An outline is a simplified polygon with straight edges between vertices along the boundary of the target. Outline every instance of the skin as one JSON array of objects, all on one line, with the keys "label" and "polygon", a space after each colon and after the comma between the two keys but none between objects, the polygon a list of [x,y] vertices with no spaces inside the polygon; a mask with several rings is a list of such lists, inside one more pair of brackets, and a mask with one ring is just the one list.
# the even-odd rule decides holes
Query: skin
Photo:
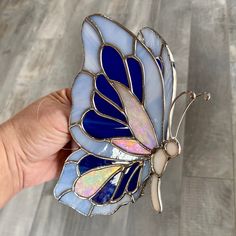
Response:
[{"label": "skin", "polygon": [[71,139],[68,128],[68,123],[71,106],[71,93],[70,89],[64,89],[50,94],[33,103],[18,113],[13,117],[0,125],[0,209],[17,193],[23,189],[29,187],[34,186],[53,179],[59,175],[65,160],[71,151],[68,150]]}]

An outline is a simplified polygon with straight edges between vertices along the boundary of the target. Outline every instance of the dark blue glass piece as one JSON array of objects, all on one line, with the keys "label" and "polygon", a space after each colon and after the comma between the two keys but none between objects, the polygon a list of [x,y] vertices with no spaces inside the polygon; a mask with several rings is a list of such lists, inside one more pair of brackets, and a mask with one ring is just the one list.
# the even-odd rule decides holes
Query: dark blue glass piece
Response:
[{"label": "dark blue glass piece", "polygon": [[113,200],[115,200],[121,197],[125,190],[127,184],[130,178],[130,177],[133,173],[136,168],[139,164],[138,162],[137,162],[133,164],[130,168],[126,174],[125,173],[122,179],[116,192],[114,198],[113,196]]},{"label": "dark blue glass piece", "polygon": [[141,102],[142,102],[142,95],[143,87],[142,89],[143,83],[142,68],[139,62],[139,61],[132,57],[128,58],[127,57],[127,62],[130,74],[132,85],[133,91],[134,93]]},{"label": "dark blue glass piece", "polygon": [[161,62],[160,58],[156,58],[156,60],[162,72],[163,72],[164,68],[162,61]]},{"label": "dark blue glass piece", "polygon": [[117,50],[110,46],[104,46],[102,50],[102,65],[104,69],[105,72],[109,78],[109,79],[117,81],[128,87],[129,87],[127,76],[124,63],[122,58],[118,52]]},{"label": "dark blue glass piece", "polygon": [[82,174],[94,168],[103,166],[112,165],[113,163],[113,161],[97,157],[92,155],[87,155],[89,156],[86,156],[80,161],[78,165],[80,173],[81,174]]},{"label": "dark blue glass piece", "polygon": [[132,137],[132,135],[128,127],[114,120],[103,117],[97,114],[94,110],[89,110],[85,115],[82,121],[83,126],[86,132],[92,136],[93,137],[99,139],[111,138],[116,137]]},{"label": "dark blue glass piece", "polygon": [[135,172],[130,181],[128,187],[128,192],[132,192],[136,189],[138,182],[139,175],[141,167],[139,167]]},{"label": "dark blue glass piece", "polygon": [[119,97],[115,89],[112,87],[103,74],[99,74],[96,79],[96,87],[99,92],[108,98],[115,103],[120,107],[122,108],[123,107]]},{"label": "dark blue glass piece", "polygon": [[116,184],[114,184],[114,180],[119,173],[115,175],[110,181],[106,183],[102,189],[92,198],[93,201],[99,204],[103,204],[109,201],[113,195],[114,192],[116,188]]},{"label": "dark blue glass piece", "polygon": [[126,122],[126,118],[121,112],[108,102],[104,99],[97,93],[95,93],[94,98],[94,103],[97,110],[103,114],[116,118],[125,122]]}]

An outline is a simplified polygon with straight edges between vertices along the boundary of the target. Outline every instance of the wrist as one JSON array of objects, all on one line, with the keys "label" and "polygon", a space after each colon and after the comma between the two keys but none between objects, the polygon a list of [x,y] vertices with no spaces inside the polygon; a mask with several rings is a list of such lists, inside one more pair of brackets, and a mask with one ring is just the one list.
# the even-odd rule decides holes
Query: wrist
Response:
[{"label": "wrist", "polygon": [[0,208],[4,206],[4,204],[18,192],[23,188],[23,174],[21,169],[20,162],[18,156],[18,150],[19,145],[14,127],[10,120],[0,125],[0,184]]}]

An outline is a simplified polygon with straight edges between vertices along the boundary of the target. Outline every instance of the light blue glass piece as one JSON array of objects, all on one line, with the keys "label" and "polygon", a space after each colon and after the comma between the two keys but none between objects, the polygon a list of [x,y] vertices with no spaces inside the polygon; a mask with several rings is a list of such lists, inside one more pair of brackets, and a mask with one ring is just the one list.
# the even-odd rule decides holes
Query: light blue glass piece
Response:
[{"label": "light blue glass piece", "polygon": [[152,29],[147,27],[146,27],[141,30],[140,30],[142,37],[143,35],[143,40],[146,46],[148,46],[156,57],[160,58],[163,65],[163,69],[164,71],[163,75],[164,85],[165,95],[164,124],[163,124],[165,139],[167,138],[166,136],[170,109],[172,101],[175,96],[175,90],[176,90],[175,86],[176,82],[175,73],[175,69],[173,65],[174,61],[172,54],[167,45],[164,41],[159,34]]},{"label": "light blue glass piece", "polygon": [[133,195],[133,197],[134,201],[138,200],[139,196],[140,197],[142,190],[142,188],[139,188]]},{"label": "light blue glass piece", "polygon": [[73,184],[77,177],[78,177],[76,169],[77,169],[77,165],[74,163],[66,163],[63,168],[59,181],[58,181],[54,190],[54,194],[56,198],[60,198],[60,195],[64,192],[68,190],[72,189]]},{"label": "light blue glass piece", "polygon": [[147,161],[145,161],[143,167],[142,172],[142,176],[141,181],[144,182],[149,176],[150,178],[151,168],[151,164],[149,160]]},{"label": "light blue glass piece", "polygon": [[99,15],[93,15],[89,17],[94,24],[98,27],[101,33],[105,43],[109,43],[114,45],[119,48],[121,52],[125,55],[127,55],[132,54],[133,42],[133,37],[125,30],[119,25],[116,23],[110,20],[109,19]]},{"label": "light blue glass piece", "polygon": [[149,48],[150,48],[155,57],[158,57],[160,55],[161,51],[161,49],[163,41],[153,30],[147,27],[146,27],[141,30],[140,31],[144,41],[145,45]]},{"label": "light blue glass piece", "polygon": [[162,56],[161,54],[163,64],[164,66],[164,79],[165,97],[165,107],[164,126],[164,134],[166,134],[169,120],[169,114],[173,98],[175,97],[175,90],[174,85],[175,87],[174,74],[174,70],[172,61],[170,60],[170,56],[169,51],[167,47],[163,47],[162,52]]},{"label": "light blue glass piece", "polygon": [[82,150],[81,149],[79,150],[74,152],[67,158],[66,162],[73,161],[74,161],[78,162],[81,158],[85,156],[87,154]]},{"label": "light blue glass piece", "polygon": [[79,126],[75,125],[70,128],[70,130],[75,141],[79,143],[83,148],[92,153],[98,155],[102,155],[106,157],[111,157],[112,153],[113,146],[109,143],[104,141],[96,141],[95,139],[91,138],[84,133]]},{"label": "light blue glass piece", "polygon": [[98,205],[94,207],[91,213],[91,215],[109,215],[114,213],[119,207],[128,203],[132,201],[129,195],[126,194],[119,202],[115,203],[102,206],[98,206]]},{"label": "light blue glass piece", "polygon": [[82,35],[84,50],[84,69],[85,69],[93,73],[98,73],[101,69],[98,54],[99,56],[99,51],[102,43],[101,38],[100,38],[98,33],[91,24],[86,21],[84,21],[82,29]]},{"label": "light blue glass piece", "polygon": [[79,121],[81,118],[85,110],[91,107],[90,99],[93,89],[93,85],[94,81],[92,77],[88,74],[84,72],[82,72],[78,74],[78,75],[75,79],[72,89],[72,107],[70,119],[70,123],[72,124]]},{"label": "light blue glass piece", "polygon": [[159,67],[156,61],[155,60],[147,50],[141,43],[137,41],[136,46],[136,55],[141,61],[143,63],[145,75],[144,94],[145,94],[144,105],[151,119],[158,138],[159,144],[162,140],[162,132],[163,110],[163,81]]},{"label": "light blue glass piece", "polygon": [[60,200],[59,201],[64,204],[69,206],[77,211],[82,214],[86,216],[88,216],[91,208],[92,206],[91,202],[88,200],[79,198],[74,192],[69,192],[62,196]]}]

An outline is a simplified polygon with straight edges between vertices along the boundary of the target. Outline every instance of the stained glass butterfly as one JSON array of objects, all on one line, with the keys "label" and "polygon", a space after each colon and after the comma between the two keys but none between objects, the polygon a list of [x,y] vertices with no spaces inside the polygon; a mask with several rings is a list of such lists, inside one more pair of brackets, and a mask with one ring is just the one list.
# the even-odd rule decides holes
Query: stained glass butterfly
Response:
[{"label": "stained glass butterfly", "polygon": [[[84,48],[84,62],[82,70],[75,79],[72,89],[72,107],[70,119],[70,131],[74,140],[81,148],[70,155],[66,161],[59,180],[54,190],[55,197],[62,203],[71,207],[80,213],[87,216],[98,215],[109,215],[114,213],[119,207],[131,202],[135,202],[141,195],[147,180],[151,177],[151,195],[154,208],[159,213],[162,209],[160,194],[160,179],[169,160],[180,153],[180,145],[176,137],[183,117],[191,103],[195,101],[198,96],[204,95],[205,99],[209,99],[209,95],[205,93],[197,95],[191,91],[183,92],[175,99],[176,85],[175,65],[173,57],[166,43],[158,33],[148,27],[141,29],[137,36],[118,23],[98,14],[87,16],[83,23],[82,30],[82,37]],[[174,104],[179,97],[185,94],[190,95],[190,102],[182,116],[175,137],[171,132],[171,121]]]}]

